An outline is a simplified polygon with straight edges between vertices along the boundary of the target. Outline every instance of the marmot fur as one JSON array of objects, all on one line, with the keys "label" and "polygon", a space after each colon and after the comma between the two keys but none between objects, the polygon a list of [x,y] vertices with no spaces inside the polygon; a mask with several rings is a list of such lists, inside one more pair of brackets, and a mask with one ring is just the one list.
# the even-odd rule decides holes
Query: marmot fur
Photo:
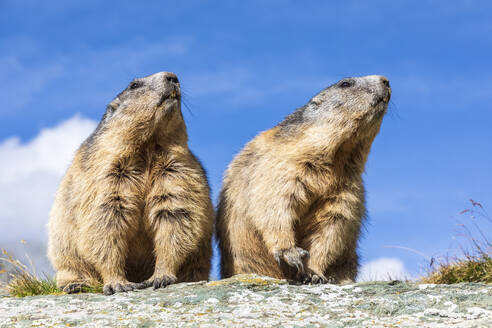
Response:
[{"label": "marmot fur", "polygon": [[356,278],[358,267],[357,244],[365,211],[364,188],[361,176],[373,141],[379,130],[391,93],[388,80],[380,75],[354,78],[346,78],[323,90],[306,104],[288,116],[276,127],[261,133],[245,146],[228,167],[225,175],[217,214],[216,231],[222,256],[222,277],[243,273],[255,273],[278,278],[285,278],[310,283],[337,282],[349,282]]},{"label": "marmot fur", "polygon": [[56,271],[56,278],[58,286],[68,292],[78,291],[82,286],[99,281],[103,283],[105,295],[153,285],[155,289],[174,282],[204,280],[208,278],[211,254],[211,239],[214,215],[206,175],[200,163],[188,148],[186,127],[181,113],[179,81],[173,73],[161,72],[142,78],[136,79],[108,105],[105,113],[97,128],[79,148],[59,187],[50,216],[48,255]]}]

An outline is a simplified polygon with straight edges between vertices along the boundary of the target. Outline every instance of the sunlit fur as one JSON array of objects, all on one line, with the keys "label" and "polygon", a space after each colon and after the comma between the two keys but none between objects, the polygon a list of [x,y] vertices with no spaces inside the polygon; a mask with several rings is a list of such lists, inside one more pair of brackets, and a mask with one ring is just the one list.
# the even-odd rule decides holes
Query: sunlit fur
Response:
[{"label": "sunlit fur", "polygon": [[[217,216],[216,230],[222,255],[222,277],[243,273],[255,273],[280,278],[296,279],[307,282],[346,282],[355,280],[358,268],[357,244],[362,222],[365,216],[364,189],[362,175],[372,142],[379,130],[391,93],[387,79],[378,75],[345,79],[325,89],[275,127],[260,134],[247,144],[231,163],[225,174]],[[302,249],[307,250],[309,255],[304,254]],[[296,268],[297,259],[301,265]]]},{"label": "sunlit fur", "polygon": [[214,214],[205,173],[199,162],[188,148],[186,127],[181,113],[179,84],[174,74],[162,72],[135,81],[138,87],[132,89],[132,84],[112,101],[97,129],[79,148],[61,183],[51,212],[49,224],[49,257],[55,269],[58,286],[71,292],[72,287],[99,281],[105,283],[105,292],[109,293],[136,288],[131,282],[146,282],[160,287],[162,282],[207,280],[210,267],[211,241]]}]

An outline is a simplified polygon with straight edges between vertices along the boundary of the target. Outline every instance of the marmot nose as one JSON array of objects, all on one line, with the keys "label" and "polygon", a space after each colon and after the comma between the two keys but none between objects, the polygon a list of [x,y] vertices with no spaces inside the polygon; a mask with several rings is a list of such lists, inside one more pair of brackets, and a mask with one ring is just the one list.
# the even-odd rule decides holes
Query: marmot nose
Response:
[{"label": "marmot nose", "polygon": [[388,102],[391,96],[391,89],[389,81],[386,77],[382,76],[380,78],[382,85],[383,83],[384,88],[382,92],[383,92],[383,100],[386,102]]},{"label": "marmot nose", "polygon": [[389,80],[385,77],[381,77],[381,80],[384,86],[388,88],[390,87],[390,85]]},{"label": "marmot nose", "polygon": [[165,77],[164,77],[167,82],[177,84],[179,83],[179,81],[176,75],[172,73],[166,73]]}]

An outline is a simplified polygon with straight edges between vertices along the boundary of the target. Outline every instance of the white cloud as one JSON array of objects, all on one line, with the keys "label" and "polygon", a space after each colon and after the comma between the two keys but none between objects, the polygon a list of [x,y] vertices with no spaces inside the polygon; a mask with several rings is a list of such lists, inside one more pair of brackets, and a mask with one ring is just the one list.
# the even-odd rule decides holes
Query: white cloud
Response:
[{"label": "white cloud", "polygon": [[399,280],[411,279],[411,275],[406,271],[404,264],[400,259],[396,258],[390,258],[382,257],[371,261],[363,265],[360,270],[357,279],[358,282],[369,281]]},{"label": "white cloud", "polygon": [[47,262],[44,255],[46,246],[47,236],[46,226],[49,213],[57,187],[77,148],[83,141],[95,128],[96,122],[79,116],[75,116],[52,128],[43,129],[36,137],[27,143],[23,143],[16,137],[10,138],[0,142],[0,206],[0,247],[10,250],[16,254],[20,252],[20,240],[24,239],[28,242],[26,251],[30,254],[37,266],[41,265],[41,271],[46,271]]}]

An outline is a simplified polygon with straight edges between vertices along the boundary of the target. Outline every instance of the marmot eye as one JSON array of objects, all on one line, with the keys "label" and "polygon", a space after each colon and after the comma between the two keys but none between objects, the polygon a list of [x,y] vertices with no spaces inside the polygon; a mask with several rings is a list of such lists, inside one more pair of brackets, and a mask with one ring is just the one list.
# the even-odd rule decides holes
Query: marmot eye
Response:
[{"label": "marmot eye", "polygon": [[351,84],[353,83],[347,82],[349,81],[345,81],[341,83],[340,86],[342,88],[347,88],[353,85]]},{"label": "marmot eye", "polygon": [[135,89],[141,87],[143,85],[142,82],[135,81],[137,82],[132,82],[129,87],[131,89]]}]

